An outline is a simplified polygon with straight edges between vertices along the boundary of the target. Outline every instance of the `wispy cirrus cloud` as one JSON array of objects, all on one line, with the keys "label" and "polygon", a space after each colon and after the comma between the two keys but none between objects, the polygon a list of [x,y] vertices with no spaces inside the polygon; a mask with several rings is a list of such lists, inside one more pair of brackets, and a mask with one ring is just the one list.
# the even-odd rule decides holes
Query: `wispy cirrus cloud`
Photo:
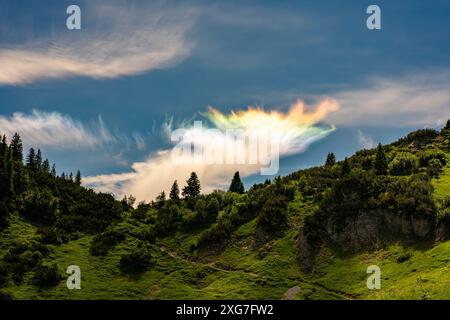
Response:
[{"label": "wispy cirrus cloud", "polygon": [[88,126],[66,115],[56,112],[45,112],[34,110],[30,114],[26,114],[17,112],[10,117],[4,116],[0,116],[0,133],[11,137],[16,132],[20,134],[27,145],[37,147],[44,147],[58,149],[69,149],[92,148],[111,143],[116,142],[117,139],[106,127],[100,117],[97,121]]},{"label": "wispy cirrus cloud", "polygon": [[249,95],[252,99],[268,101],[270,103],[283,103],[302,96],[309,100],[315,100],[320,99],[324,96],[330,96],[337,100],[340,106],[339,111],[327,114],[325,121],[340,126],[363,127],[367,126],[416,127],[438,127],[445,123],[450,117],[450,69],[413,72],[398,75],[369,77],[357,84],[348,84],[344,83],[334,84],[325,84],[319,88],[324,94],[308,93],[292,90],[287,90],[283,92],[256,92]]},{"label": "wispy cirrus cloud", "polygon": [[20,45],[9,46],[3,43],[0,52],[0,85],[22,85],[31,83],[37,80],[75,76],[84,76],[97,79],[114,78],[122,76],[139,74],[150,70],[166,68],[171,66],[186,58],[193,46],[193,41],[188,40],[188,32],[200,11],[194,7],[188,8],[184,6],[168,7],[161,4],[141,4],[137,6],[126,6],[118,4],[94,2],[82,8],[82,31],[69,31],[59,27],[56,35],[45,37]]},{"label": "wispy cirrus cloud", "polygon": [[357,139],[360,146],[365,149],[371,149],[375,147],[376,145],[376,144],[372,137],[369,136],[365,134],[360,130],[358,130],[357,135]]},{"label": "wispy cirrus cloud", "polygon": [[382,125],[402,127],[411,126],[437,126],[450,118],[450,71],[435,71],[437,72],[409,74],[399,77],[379,77],[372,79],[365,87],[347,90],[341,90],[332,95],[342,104],[339,112],[328,115],[327,120],[338,125],[378,126]]}]

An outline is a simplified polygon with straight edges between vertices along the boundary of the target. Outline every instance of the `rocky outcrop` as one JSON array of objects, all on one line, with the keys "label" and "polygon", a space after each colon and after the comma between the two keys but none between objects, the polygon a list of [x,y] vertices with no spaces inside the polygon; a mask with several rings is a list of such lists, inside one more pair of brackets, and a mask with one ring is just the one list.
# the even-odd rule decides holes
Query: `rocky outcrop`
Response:
[{"label": "rocky outcrop", "polygon": [[449,229],[444,225],[436,225],[435,216],[403,215],[398,215],[381,211],[370,211],[357,214],[341,215],[330,215],[326,216],[318,214],[306,220],[304,226],[300,229],[298,239],[298,249],[300,264],[305,271],[314,271],[314,259],[324,244],[333,247],[343,253],[349,253],[380,248],[391,243],[398,242],[402,242],[406,244],[413,243],[417,241],[426,242],[432,242],[437,236],[443,239],[448,237]]}]

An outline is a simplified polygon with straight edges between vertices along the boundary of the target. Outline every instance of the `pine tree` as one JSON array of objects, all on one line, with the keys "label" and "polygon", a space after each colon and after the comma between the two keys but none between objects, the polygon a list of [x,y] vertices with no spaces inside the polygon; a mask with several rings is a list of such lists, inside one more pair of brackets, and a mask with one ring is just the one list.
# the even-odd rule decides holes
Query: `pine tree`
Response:
[{"label": "pine tree", "polygon": [[41,151],[42,150],[38,149],[35,159],[35,167],[37,171],[41,170],[42,166],[42,156]]},{"label": "pine tree", "polygon": [[26,163],[27,166],[32,172],[36,170],[36,156],[34,148],[30,148],[27,156]]},{"label": "pine tree", "polygon": [[156,205],[158,208],[162,208],[164,206],[166,199],[166,195],[164,191],[162,191],[156,198]]},{"label": "pine tree", "polygon": [[76,176],[75,178],[75,182],[77,185],[81,185],[81,175],[80,170],[77,170]]},{"label": "pine tree", "polygon": [[50,167],[48,159],[46,159],[42,164],[42,171],[48,173],[50,172]]},{"label": "pine tree", "polygon": [[8,176],[8,192],[12,199],[13,197],[14,199],[14,164],[13,159],[11,154],[10,154],[7,161],[6,172]]},{"label": "pine tree", "polygon": [[443,128],[449,130],[450,130],[450,118],[447,122],[445,127]]},{"label": "pine tree", "polygon": [[347,158],[345,158],[342,164],[341,171],[341,176],[345,176],[349,174],[351,170],[349,163]]},{"label": "pine tree", "polygon": [[25,190],[25,183],[23,173],[23,143],[21,138],[19,134],[15,133],[11,141],[10,148],[9,146],[13,161],[14,179],[13,184],[14,182],[14,190],[16,194],[22,194]]},{"label": "pine tree", "polygon": [[244,186],[241,180],[239,173],[239,171],[237,171],[234,175],[231,183],[229,189],[230,192],[235,192],[240,194],[244,193]]},{"label": "pine tree", "polygon": [[334,153],[330,152],[331,153],[328,153],[325,164],[326,167],[330,167],[334,165],[336,162],[336,158]]},{"label": "pine tree", "polygon": [[56,166],[54,163],[52,166],[51,173],[53,177],[56,177],[57,173],[56,172]]},{"label": "pine tree", "polygon": [[180,194],[179,188],[177,182],[177,180],[175,180],[171,188],[170,194],[169,196],[171,200],[179,200],[179,192]]},{"label": "pine tree", "polygon": [[4,199],[6,198],[8,193],[7,190],[7,158],[8,146],[6,142],[6,136],[3,135],[0,145],[0,200]]},{"label": "pine tree", "polygon": [[374,167],[375,167],[375,173],[378,175],[386,175],[387,173],[388,165],[386,157],[383,146],[379,143],[376,150],[376,155]]},{"label": "pine tree", "polygon": [[23,143],[21,137],[16,133],[15,133],[11,141],[10,147],[12,152],[12,155],[15,161],[22,163],[23,159]]},{"label": "pine tree", "polygon": [[194,198],[200,195],[200,194],[201,189],[200,182],[196,173],[192,172],[189,179],[187,180],[187,184],[183,189],[182,196],[188,199],[193,198]]}]

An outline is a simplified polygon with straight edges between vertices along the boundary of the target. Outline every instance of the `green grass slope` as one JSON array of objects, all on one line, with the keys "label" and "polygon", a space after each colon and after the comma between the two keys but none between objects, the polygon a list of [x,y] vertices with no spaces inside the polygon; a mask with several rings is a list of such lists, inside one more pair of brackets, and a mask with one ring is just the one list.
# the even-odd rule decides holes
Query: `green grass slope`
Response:
[{"label": "green grass slope", "polygon": [[[425,247],[419,243],[415,246],[403,247],[398,243],[379,250],[343,255],[325,247],[317,258],[317,267],[314,273],[308,274],[302,271],[298,262],[297,237],[305,218],[317,211],[317,204],[312,197],[304,195],[297,190],[293,199],[288,206],[288,226],[280,236],[272,237],[262,244],[257,242],[257,217],[238,226],[224,244],[193,250],[204,228],[188,230],[181,228],[165,236],[159,237],[149,245],[152,253],[152,263],[147,271],[131,275],[123,272],[119,267],[121,257],[135,248],[140,241],[135,235],[149,227],[145,223],[133,218],[129,214],[114,228],[122,230],[125,237],[104,256],[94,256],[89,252],[94,236],[82,234],[76,239],[60,245],[48,245],[50,252],[43,260],[44,264],[56,264],[63,278],[55,287],[36,286],[33,282],[34,270],[25,273],[22,281],[8,281],[0,290],[18,299],[450,299],[450,240]],[[4,256],[15,243],[29,243],[38,239],[37,227],[15,213],[11,216],[9,227],[2,231],[0,241],[0,259]],[[432,180],[437,205],[450,195],[450,154],[446,152],[448,160],[441,174]],[[81,290],[69,290],[66,286],[66,268],[74,264],[81,268]],[[382,269],[381,290],[369,290],[366,285],[368,275],[366,270],[369,265],[377,265]],[[406,152],[406,147],[399,151]]]}]

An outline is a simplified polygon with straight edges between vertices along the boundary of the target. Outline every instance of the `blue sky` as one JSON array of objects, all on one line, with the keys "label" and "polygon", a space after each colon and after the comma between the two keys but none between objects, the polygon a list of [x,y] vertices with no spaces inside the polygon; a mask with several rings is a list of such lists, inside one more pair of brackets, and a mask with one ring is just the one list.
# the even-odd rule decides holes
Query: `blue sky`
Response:
[{"label": "blue sky", "polygon": [[[324,118],[320,123],[335,125],[336,130],[324,138],[311,144],[306,150],[282,158],[279,174],[285,174],[304,167],[323,163],[327,151],[333,151],[342,158],[363,147],[369,147],[376,143],[393,141],[411,130],[427,126],[437,127],[450,117],[450,26],[448,1],[231,1],[109,1],[108,5],[99,1],[14,1],[0,0],[0,132],[10,132],[16,125],[18,130],[24,130],[25,143],[39,145],[60,170],[68,171],[80,168],[85,176],[117,174],[131,172],[133,163],[146,162],[156,152],[170,147],[164,136],[163,124],[172,118],[172,125],[200,118],[210,105],[224,113],[257,105],[269,110],[287,111],[290,105],[300,98],[313,107],[324,97],[335,99],[341,108]],[[72,3],[81,7],[82,30],[67,31],[65,24],[67,7]],[[381,7],[382,30],[368,30],[366,26],[366,9],[372,3]],[[54,121],[58,126],[69,125],[69,129],[58,127],[50,139],[41,138],[45,121]],[[247,184],[267,178],[256,174],[246,177]],[[65,132],[73,138],[70,128],[83,136],[74,141],[60,132]],[[12,114],[22,112],[21,119]]]}]

